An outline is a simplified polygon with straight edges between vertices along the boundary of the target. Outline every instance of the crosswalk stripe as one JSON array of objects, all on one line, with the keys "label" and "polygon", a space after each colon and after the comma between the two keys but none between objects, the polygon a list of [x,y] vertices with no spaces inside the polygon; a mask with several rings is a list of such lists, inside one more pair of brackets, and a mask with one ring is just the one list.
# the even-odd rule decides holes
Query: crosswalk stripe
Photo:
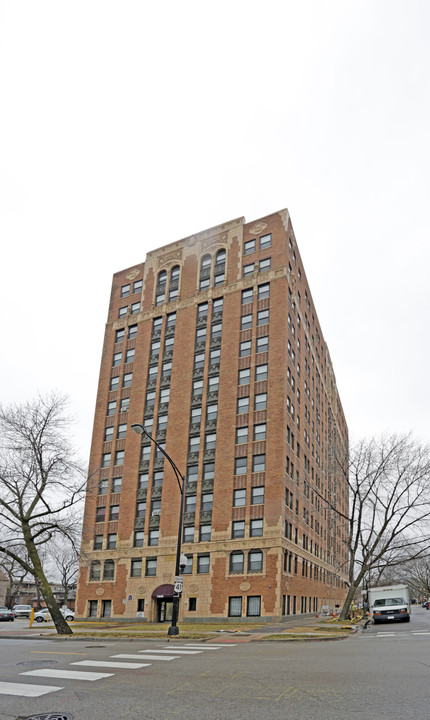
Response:
[{"label": "crosswalk stripe", "polygon": [[201,650],[203,651],[208,650],[210,650],[215,651],[219,649],[218,647],[210,647],[199,645],[189,645],[185,646],[179,646],[179,649]]},{"label": "crosswalk stripe", "polygon": [[85,666],[92,667],[100,667],[124,669],[137,669],[149,666],[151,663],[138,663],[116,662],[100,660],[84,660],[71,663],[71,665]]},{"label": "crosswalk stripe", "polygon": [[27,671],[19,674],[26,676],[48,677],[49,678],[72,679],[94,681],[104,678],[112,677],[114,673],[100,673],[83,671],[54,669],[47,668],[37,670]]},{"label": "crosswalk stripe", "polygon": [[[156,655],[145,654],[144,659],[163,661],[168,661],[176,659],[179,659],[179,656],[168,656],[164,655],[160,656]],[[142,655],[132,654],[120,654],[111,656],[111,657],[115,658],[134,659],[142,659]]]},{"label": "crosswalk stripe", "polygon": [[412,631],[412,634],[417,635],[430,635],[430,632],[425,631],[427,632],[422,631],[424,632],[418,631]]},{"label": "crosswalk stripe", "polygon": [[34,685],[30,685],[22,683],[0,682],[0,694],[14,695],[24,697],[37,697],[63,689],[63,687]]},{"label": "crosswalk stripe", "polygon": [[[178,650],[175,648],[173,652],[179,655],[194,654],[199,654],[203,651],[195,650]],[[150,652],[156,654],[171,654],[172,650],[163,649],[161,650],[143,650],[138,652],[143,653],[145,653]]]}]

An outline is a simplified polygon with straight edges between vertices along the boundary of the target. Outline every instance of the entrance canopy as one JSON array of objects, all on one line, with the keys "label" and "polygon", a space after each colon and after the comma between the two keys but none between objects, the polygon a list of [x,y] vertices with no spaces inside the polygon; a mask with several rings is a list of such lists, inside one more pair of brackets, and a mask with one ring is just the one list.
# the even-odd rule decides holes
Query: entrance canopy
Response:
[{"label": "entrance canopy", "polygon": [[159,586],[153,591],[152,596],[153,599],[166,599],[173,600],[173,594],[174,588],[173,584],[164,584]]}]

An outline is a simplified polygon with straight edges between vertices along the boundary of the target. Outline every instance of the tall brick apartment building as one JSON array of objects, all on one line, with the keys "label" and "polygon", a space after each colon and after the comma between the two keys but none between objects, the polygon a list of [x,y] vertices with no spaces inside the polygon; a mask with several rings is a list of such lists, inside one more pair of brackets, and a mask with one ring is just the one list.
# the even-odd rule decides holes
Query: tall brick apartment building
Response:
[{"label": "tall brick apartment building", "polygon": [[103,349],[90,460],[90,479],[86,502],[83,535],[84,560],[80,569],[76,614],[81,617],[144,618],[149,621],[170,620],[180,502],[179,488],[169,463],[147,438],[131,432],[131,423],[143,423],[187,477],[182,550],[187,556],[179,620],[242,618],[280,619],[287,614],[332,610],[344,597],[347,570],[346,527],[338,511],[348,513],[348,489],[336,470],[335,453],[347,449],[348,436],[329,353],[323,337],[287,209],[250,223],[239,218],[147,253],[146,261],[114,275]]}]

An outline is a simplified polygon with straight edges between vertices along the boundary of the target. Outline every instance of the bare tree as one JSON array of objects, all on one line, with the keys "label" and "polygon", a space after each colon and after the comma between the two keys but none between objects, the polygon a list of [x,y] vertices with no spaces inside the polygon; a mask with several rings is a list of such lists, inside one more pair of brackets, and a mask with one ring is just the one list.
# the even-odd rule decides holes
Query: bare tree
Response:
[{"label": "bare tree", "polygon": [[406,559],[417,560],[428,553],[430,509],[430,447],[422,445],[410,435],[393,435],[386,438],[363,440],[350,450],[348,458],[338,459],[349,487],[350,497],[349,530],[347,540],[349,559],[349,589],[340,615],[341,619],[346,619],[355,594],[369,573],[380,572],[386,568],[402,564]]},{"label": "bare tree", "polygon": [[54,393],[44,397],[38,397],[35,401],[0,409],[0,554],[13,560],[25,571],[33,576],[49,610],[59,634],[72,634],[71,630],[60,611],[43,568],[41,552],[46,543],[59,536],[66,537],[73,546],[80,524],[75,505],[81,500],[86,485],[83,470],[68,439],[72,419],[66,415],[67,399]]},{"label": "bare tree", "polygon": [[79,551],[77,547],[68,543],[62,547],[57,547],[54,556],[54,562],[56,569],[59,574],[64,593],[64,603],[66,606],[69,597],[70,591],[76,588],[76,584],[79,567]]}]

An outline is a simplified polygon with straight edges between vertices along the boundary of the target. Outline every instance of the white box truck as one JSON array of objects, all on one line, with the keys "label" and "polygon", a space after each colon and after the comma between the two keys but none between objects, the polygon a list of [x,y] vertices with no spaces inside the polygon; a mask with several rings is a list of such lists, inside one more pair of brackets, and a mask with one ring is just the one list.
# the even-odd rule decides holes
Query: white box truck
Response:
[{"label": "white box truck", "polygon": [[370,614],[373,623],[400,621],[409,622],[410,618],[411,610],[409,591],[407,585],[393,585],[391,586],[385,586],[370,588],[368,590],[368,599]]}]

